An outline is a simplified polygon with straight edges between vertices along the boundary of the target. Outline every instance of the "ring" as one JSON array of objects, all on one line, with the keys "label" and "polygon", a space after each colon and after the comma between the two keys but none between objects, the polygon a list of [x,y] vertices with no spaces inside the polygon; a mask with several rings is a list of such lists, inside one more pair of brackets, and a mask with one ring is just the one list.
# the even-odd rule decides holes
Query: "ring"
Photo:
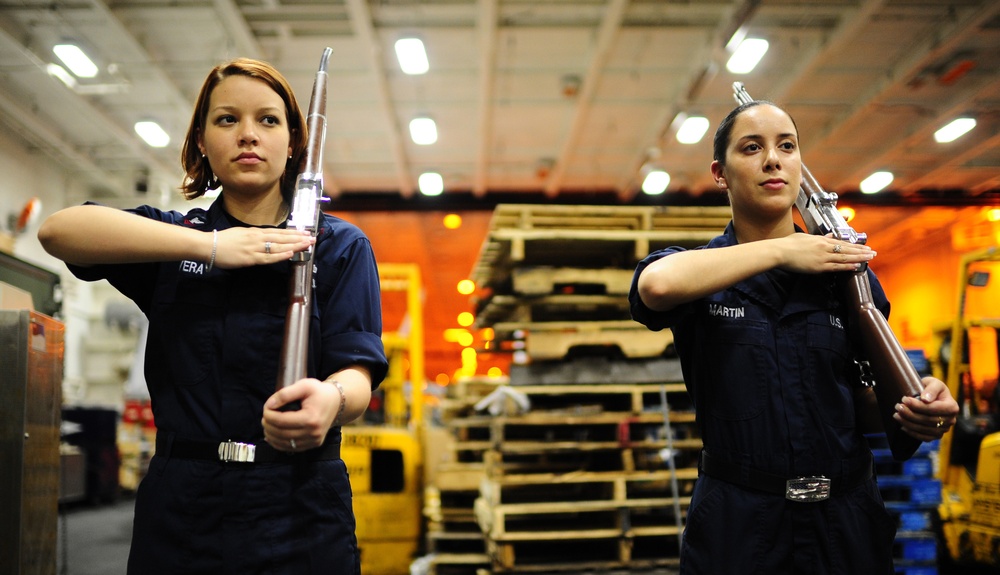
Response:
[{"label": "ring", "polygon": [[833,249],[833,253],[841,253],[842,249],[842,247],[840,244],[836,244]]},{"label": "ring", "polygon": [[271,251],[271,242],[267,240],[264,244],[265,253],[270,255]]},{"label": "ring", "polygon": [[290,439],[289,442],[292,450],[295,451],[297,448],[296,443],[294,439]]},{"label": "ring", "polygon": [[940,428],[944,425],[944,421],[943,418],[939,418],[939,419],[935,425],[936,428]]}]

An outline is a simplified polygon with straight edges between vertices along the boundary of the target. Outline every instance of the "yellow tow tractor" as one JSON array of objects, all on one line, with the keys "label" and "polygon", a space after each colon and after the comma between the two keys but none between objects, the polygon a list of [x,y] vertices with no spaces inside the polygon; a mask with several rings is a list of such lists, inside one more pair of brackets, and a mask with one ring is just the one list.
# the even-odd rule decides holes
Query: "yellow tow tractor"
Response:
[{"label": "yellow tow tractor", "polygon": [[961,260],[958,290],[958,305],[953,323],[937,331],[939,356],[931,358],[935,376],[944,380],[961,407],[956,426],[940,440],[938,475],[942,484],[942,499],[938,511],[946,561],[958,564],[1000,566],[1000,404],[1000,388],[997,384],[999,346],[1000,310],[1000,249],[993,247],[968,254]]},{"label": "yellow tow tractor", "polygon": [[[380,387],[383,405],[378,414],[385,420],[376,424],[354,424],[343,427],[342,456],[347,466],[353,490],[353,505],[357,522],[357,535],[361,557],[361,571],[367,575],[407,575],[412,561],[419,551],[422,533],[422,428],[424,368],[424,346],[420,272],[415,264],[390,264],[378,265],[382,292],[403,292],[406,298],[408,326],[396,332],[383,334],[383,340],[389,362],[389,372]],[[409,365],[412,399],[408,407],[404,390],[407,361]]]}]

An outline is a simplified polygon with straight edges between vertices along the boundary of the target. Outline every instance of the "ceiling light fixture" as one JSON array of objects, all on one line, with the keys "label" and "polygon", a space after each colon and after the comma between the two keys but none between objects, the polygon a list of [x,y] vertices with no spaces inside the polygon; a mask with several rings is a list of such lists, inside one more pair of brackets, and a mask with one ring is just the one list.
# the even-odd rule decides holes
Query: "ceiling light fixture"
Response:
[{"label": "ceiling light fixture", "polygon": [[394,46],[398,61],[403,72],[410,75],[417,75],[426,73],[429,69],[429,63],[423,42],[417,38],[403,38],[396,41]]},{"label": "ceiling light fixture", "polygon": [[75,78],[61,66],[50,62],[46,67],[46,70],[48,74],[60,80],[68,88],[73,89],[77,87],[77,82]]},{"label": "ceiling light fixture", "polygon": [[873,194],[882,190],[886,187],[893,181],[894,177],[892,173],[887,171],[878,171],[865,178],[860,184],[860,189],[862,193],[869,194]]},{"label": "ceiling light fixture", "polygon": [[70,71],[78,77],[85,78],[92,78],[96,76],[99,70],[92,60],[84,53],[82,49],[73,44],[65,43],[54,45],[53,51],[58,58],[65,64]]},{"label": "ceiling light fixture", "polygon": [[658,168],[650,168],[645,170],[646,174],[643,180],[641,187],[644,193],[648,195],[658,195],[664,193],[670,182],[670,175],[665,171]]},{"label": "ceiling light fixture", "polygon": [[962,117],[954,120],[938,130],[934,134],[934,139],[939,143],[948,143],[953,141],[964,135],[975,127],[977,122],[974,118]]},{"label": "ceiling light fixture", "polygon": [[727,63],[726,67],[731,72],[735,74],[745,74],[751,72],[756,66],[767,51],[769,46],[768,41],[763,39],[748,38],[742,41]]},{"label": "ceiling light fixture", "polygon": [[409,127],[411,138],[414,143],[420,145],[430,145],[437,142],[438,136],[436,125],[433,119],[426,117],[417,117],[410,121]]},{"label": "ceiling light fixture", "polygon": [[434,172],[424,172],[418,178],[418,188],[423,195],[430,196],[437,196],[441,194],[444,188],[442,176],[438,173]]},{"label": "ceiling light fixture", "polygon": [[140,121],[135,123],[134,128],[135,132],[150,146],[156,148],[163,148],[170,144],[170,136],[161,128],[159,124],[153,121]]},{"label": "ceiling light fixture", "polygon": [[676,137],[678,141],[683,144],[695,144],[700,141],[708,129],[710,124],[707,118],[699,116],[689,116],[683,122],[677,132]]}]

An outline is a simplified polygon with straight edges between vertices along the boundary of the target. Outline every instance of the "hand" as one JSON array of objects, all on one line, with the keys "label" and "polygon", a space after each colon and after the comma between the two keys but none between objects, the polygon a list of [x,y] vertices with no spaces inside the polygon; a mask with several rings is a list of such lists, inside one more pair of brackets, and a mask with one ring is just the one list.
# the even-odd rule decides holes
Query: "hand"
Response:
[{"label": "hand", "polygon": [[940,438],[955,424],[959,408],[957,403],[944,383],[939,379],[931,377],[924,377],[922,381],[925,389],[919,398],[903,397],[900,403],[896,405],[896,412],[892,417],[900,423],[904,432],[921,441],[932,441]]},{"label": "hand", "polygon": [[781,267],[787,270],[802,273],[811,273],[857,271],[861,265],[873,259],[878,253],[866,245],[853,243],[836,239],[830,234],[823,236],[801,233],[794,233],[779,240],[785,248],[784,253],[784,262]]},{"label": "hand", "polygon": [[290,259],[294,253],[304,251],[315,243],[315,239],[308,231],[292,229],[241,227],[235,227],[217,232],[218,237],[209,239],[216,241],[215,267],[227,269],[270,264]]},{"label": "hand", "polygon": [[[306,378],[276,392],[265,402],[262,422],[266,441],[278,451],[299,452],[322,445],[340,407],[340,392],[334,385],[311,378]],[[296,411],[280,411],[281,406],[294,401],[299,401],[302,407]]]}]

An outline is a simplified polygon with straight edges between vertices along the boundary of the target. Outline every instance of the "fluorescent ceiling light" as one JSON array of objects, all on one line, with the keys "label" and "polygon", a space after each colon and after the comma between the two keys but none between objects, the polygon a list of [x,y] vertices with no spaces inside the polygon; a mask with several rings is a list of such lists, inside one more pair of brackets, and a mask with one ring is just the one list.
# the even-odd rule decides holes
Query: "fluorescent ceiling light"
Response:
[{"label": "fluorescent ceiling light", "polygon": [[58,44],[53,47],[53,51],[56,55],[69,69],[75,75],[82,78],[92,78],[96,76],[98,72],[98,68],[80,48],[72,44]]},{"label": "fluorescent ceiling light", "polygon": [[709,119],[699,116],[692,116],[686,118],[678,130],[676,137],[679,142],[685,144],[694,144],[700,141],[709,127]]},{"label": "fluorescent ceiling light", "polygon": [[425,172],[420,175],[418,179],[418,186],[421,193],[427,196],[435,196],[440,195],[443,191],[443,179],[440,174],[433,172]]},{"label": "fluorescent ceiling light", "polygon": [[887,171],[879,171],[872,174],[860,183],[860,189],[862,193],[869,194],[877,193],[886,187],[893,181],[894,177],[892,173]]},{"label": "fluorescent ceiling light", "polygon": [[75,78],[60,65],[52,63],[46,65],[46,70],[49,75],[57,78],[65,84],[68,88],[72,89],[77,86],[77,82]]},{"label": "fluorescent ceiling light", "polygon": [[976,119],[963,117],[954,120],[945,126],[936,131],[933,138],[939,143],[946,143],[951,142],[957,139],[973,129],[976,125]]},{"label": "fluorescent ceiling light", "polygon": [[438,137],[436,125],[433,119],[426,117],[417,117],[410,121],[409,127],[411,138],[413,142],[419,145],[428,145],[433,144],[437,141]]},{"label": "fluorescent ceiling light", "polygon": [[748,73],[754,69],[768,49],[769,43],[763,39],[748,38],[742,41],[727,63],[727,69],[731,72],[737,74],[744,74]]},{"label": "fluorescent ceiling light", "polygon": [[156,122],[150,121],[141,121],[135,123],[134,127],[135,131],[146,143],[152,147],[159,148],[166,147],[170,141],[170,137]]},{"label": "fluorescent ceiling light", "polygon": [[395,51],[401,68],[404,73],[412,75],[425,74],[429,69],[429,64],[423,42],[419,39],[415,38],[402,38],[395,43]]},{"label": "fluorescent ceiling light", "polygon": [[648,195],[658,195],[663,193],[669,185],[670,177],[668,173],[660,169],[651,169],[646,175],[641,186],[644,193]]}]

